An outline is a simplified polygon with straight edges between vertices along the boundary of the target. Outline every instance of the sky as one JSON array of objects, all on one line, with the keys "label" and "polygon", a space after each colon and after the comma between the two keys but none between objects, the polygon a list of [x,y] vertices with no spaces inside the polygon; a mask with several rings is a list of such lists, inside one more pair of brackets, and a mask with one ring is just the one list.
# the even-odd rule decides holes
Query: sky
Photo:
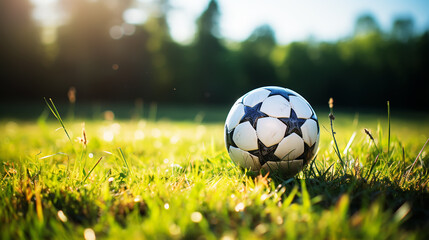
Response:
[{"label": "sky", "polygon": [[[429,0],[292,0],[218,0],[221,14],[220,19],[220,32],[222,37],[234,41],[241,41],[247,38],[255,28],[263,24],[268,24],[275,30],[277,41],[281,44],[286,44],[293,41],[305,40],[309,38],[322,41],[334,41],[350,35],[353,31],[354,25],[358,16],[365,13],[369,13],[373,15],[383,30],[387,31],[391,29],[393,20],[397,17],[409,16],[414,19],[415,30],[419,32],[429,29]],[[171,6],[168,20],[172,37],[178,42],[187,43],[192,41],[196,28],[195,22],[208,5],[209,0],[169,0]],[[63,23],[62,15],[55,6],[57,0],[31,0],[35,5],[33,16],[44,25],[57,25]],[[147,8],[154,0],[137,0],[137,4],[124,14],[124,21],[131,23],[142,23],[148,18]]]},{"label": "sky", "polygon": [[[413,17],[417,32],[429,28],[429,0],[302,0],[218,0],[221,13],[220,28],[222,36],[235,41],[245,40],[258,25],[269,24],[275,31],[278,42],[285,43],[313,38],[327,41],[336,40],[351,34],[357,17],[364,13],[371,13],[376,19],[383,30],[391,30],[393,19],[399,16],[409,16]],[[193,35],[195,28],[194,21],[206,7],[209,1],[181,0],[170,0],[173,7],[169,21],[171,29],[171,33],[174,38],[183,41],[189,40]]]}]

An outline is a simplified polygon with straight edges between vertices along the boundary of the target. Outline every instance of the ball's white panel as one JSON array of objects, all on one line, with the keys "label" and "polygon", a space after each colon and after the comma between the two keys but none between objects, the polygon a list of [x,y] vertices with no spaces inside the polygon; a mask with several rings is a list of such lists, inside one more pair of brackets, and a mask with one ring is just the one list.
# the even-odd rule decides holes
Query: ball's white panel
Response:
[{"label": "ball's white panel", "polygon": [[316,121],[312,119],[307,119],[305,123],[301,126],[301,129],[304,141],[308,146],[312,146],[316,141],[318,136],[317,125]]},{"label": "ball's white panel", "polygon": [[253,155],[246,151],[244,151],[238,148],[231,146],[229,149],[229,154],[232,160],[237,164],[244,168],[255,171],[258,171],[261,167],[258,157]]},{"label": "ball's white panel", "polygon": [[304,151],[304,142],[302,138],[298,135],[296,133],[292,133],[292,134],[284,138],[278,145],[274,153],[274,155],[283,160],[294,160],[301,155]]},{"label": "ball's white panel", "polygon": [[299,159],[297,160],[293,160],[277,162],[268,162],[263,165],[262,168],[263,169],[267,171],[277,173],[285,177],[292,177],[302,170],[303,166],[303,160]]},{"label": "ball's white panel", "polygon": [[312,115],[312,111],[308,104],[307,103],[303,98],[296,96],[290,96],[290,102],[291,106],[294,110],[297,115],[298,118],[310,118]]},{"label": "ball's white panel", "polygon": [[317,136],[314,149],[313,150],[313,154],[315,155],[317,151],[318,147],[320,140],[319,142],[320,134],[321,133],[317,134]]},{"label": "ball's white panel", "polygon": [[233,136],[233,140],[234,142],[240,149],[248,151],[255,150],[258,148],[257,141],[257,135],[255,130],[249,122],[244,122],[242,123],[237,125],[234,131]]},{"label": "ball's white panel", "polygon": [[264,102],[262,103],[260,111],[263,112],[268,115],[273,117],[284,118],[289,118],[290,116],[291,107],[289,101],[282,96],[278,95],[273,95],[275,96],[271,96],[264,100]]},{"label": "ball's white panel", "polygon": [[244,111],[244,105],[243,105],[240,103],[236,104],[231,108],[226,120],[226,124],[228,131],[230,131],[238,125],[240,120],[243,116],[245,112]]},{"label": "ball's white panel", "polygon": [[282,122],[276,118],[268,117],[263,117],[265,118],[260,118],[257,123],[256,132],[259,139],[265,146],[269,147],[274,145],[280,142],[284,136],[286,131],[287,126]]},{"label": "ball's white panel", "polygon": [[269,90],[261,88],[249,92],[249,94],[248,95],[244,97],[243,103],[244,105],[252,107],[261,102],[265,100],[271,92]]}]

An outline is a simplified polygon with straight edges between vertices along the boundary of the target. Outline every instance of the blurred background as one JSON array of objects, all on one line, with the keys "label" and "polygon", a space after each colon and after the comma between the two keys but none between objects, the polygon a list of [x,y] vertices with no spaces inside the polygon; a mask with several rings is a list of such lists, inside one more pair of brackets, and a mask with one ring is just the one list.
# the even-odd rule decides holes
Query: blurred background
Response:
[{"label": "blurred background", "polygon": [[392,106],[423,111],[428,111],[429,98],[429,1],[423,0],[400,1],[396,0],[364,1],[339,0],[319,1],[301,1],[207,0],[201,1],[175,0],[0,0],[0,101],[3,106],[19,102],[43,102],[43,97],[51,97],[56,101],[71,101],[71,95],[79,102],[120,102],[138,104],[155,102],[162,103],[230,105],[240,96],[250,90],[260,86],[275,85],[291,88],[300,93],[313,105],[326,105],[329,98],[333,97],[337,106],[356,108],[384,108],[389,99]]}]

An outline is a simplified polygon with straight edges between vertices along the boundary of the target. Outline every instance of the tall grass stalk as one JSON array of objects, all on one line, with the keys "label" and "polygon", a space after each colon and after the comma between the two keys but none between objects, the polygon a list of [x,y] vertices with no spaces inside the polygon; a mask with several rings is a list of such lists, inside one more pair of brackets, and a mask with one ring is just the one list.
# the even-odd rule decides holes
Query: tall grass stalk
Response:
[{"label": "tall grass stalk", "polygon": [[330,98],[329,103],[330,112],[329,115],[331,131],[332,137],[335,145],[334,146],[334,150],[340,161],[343,171],[346,171],[345,166],[345,164],[342,158],[337,142],[335,136],[336,132],[334,131],[333,122],[335,119],[335,117],[333,113],[333,98]]},{"label": "tall grass stalk", "polygon": [[128,170],[128,173],[131,174],[132,174],[131,169],[130,169],[127,161],[123,152],[121,148],[119,146],[118,150],[123,161],[124,161],[125,165]]},{"label": "tall grass stalk", "polygon": [[411,174],[411,172],[413,169],[416,163],[420,157],[428,142],[429,142],[429,138],[428,138],[423,146],[420,151],[413,163],[411,167],[407,172],[406,175],[406,179],[408,179],[410,174]]},{"label": "tall grass stalk", "polygon": [[391,119],[390,106],[390,101],[387,101],[388,118],[388,147],[387,156],[390,157],[390,144],[391,138],[390,140],[391,136],[391,121],[390,123]]},{"label": "tall grass stalk", "polygon": [[82,181],[82,183],[86,181],[95,168],[99,163],[102,159],[104,157],[100,157],[99,159],[88,173],[88,175],[87,173],[85,177]]},{"label": "tall grass stalk", "polygon": [[69,134],[67,131],[63,121],[52,99],[50,98],[49,97],[50,105],[49,102],[45,99],[47,98],[44,98],[45,102],[57,120],[58,120],[62,127],[69,140],[73,147],[73,143]]}]

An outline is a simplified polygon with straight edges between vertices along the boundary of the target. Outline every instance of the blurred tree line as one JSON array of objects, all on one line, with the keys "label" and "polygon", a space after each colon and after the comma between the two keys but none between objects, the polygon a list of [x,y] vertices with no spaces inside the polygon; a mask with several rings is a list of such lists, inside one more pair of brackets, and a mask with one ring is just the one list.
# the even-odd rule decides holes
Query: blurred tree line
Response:
[{"label": "blurred tree line", "polygon": [[1,98],[3,102],[25,100],[40,100],[45,96],[66,100],[68,88],[76,87],[78,101],[92,101],[115,100],[133,101],[138,98],[147,101],[198,103],[232,103],[235,99],[253,88],[269,85],[278,85],[293,89],[303,95],[314,105],[324,104],[333,96],[337,104],[349,107],[384,107],[388,99],[395,106],[427,109],[429,102],[429,31],[417,35],[413,28],[413,18],[396,18],[390,32],[383,32],[371,14],[362,15],[357,19],[353,35],[335,42],[320,42],[311,39],[280,46],[276,41],[275,33],[269,25],[259,26],[244,42],[232,43],[220,38],[218,23],[220,15],[218,3],[212,0],[197,21],[197,31],[192,44],[183,45],[175,42],[170,35],[167,20],[170,6],[167,0],[158,0],[145,23],[135,26],[123,23],[122,13],[133,4],[132,0],[114,1],[60,0],[60,5],[71,14],[68,22],[58,28],[56,41],[47,44],[42,42],[40,36],[41,28],[31,19],[32,5],[26,0],[1,0],[0,5],[0,56]]}]

